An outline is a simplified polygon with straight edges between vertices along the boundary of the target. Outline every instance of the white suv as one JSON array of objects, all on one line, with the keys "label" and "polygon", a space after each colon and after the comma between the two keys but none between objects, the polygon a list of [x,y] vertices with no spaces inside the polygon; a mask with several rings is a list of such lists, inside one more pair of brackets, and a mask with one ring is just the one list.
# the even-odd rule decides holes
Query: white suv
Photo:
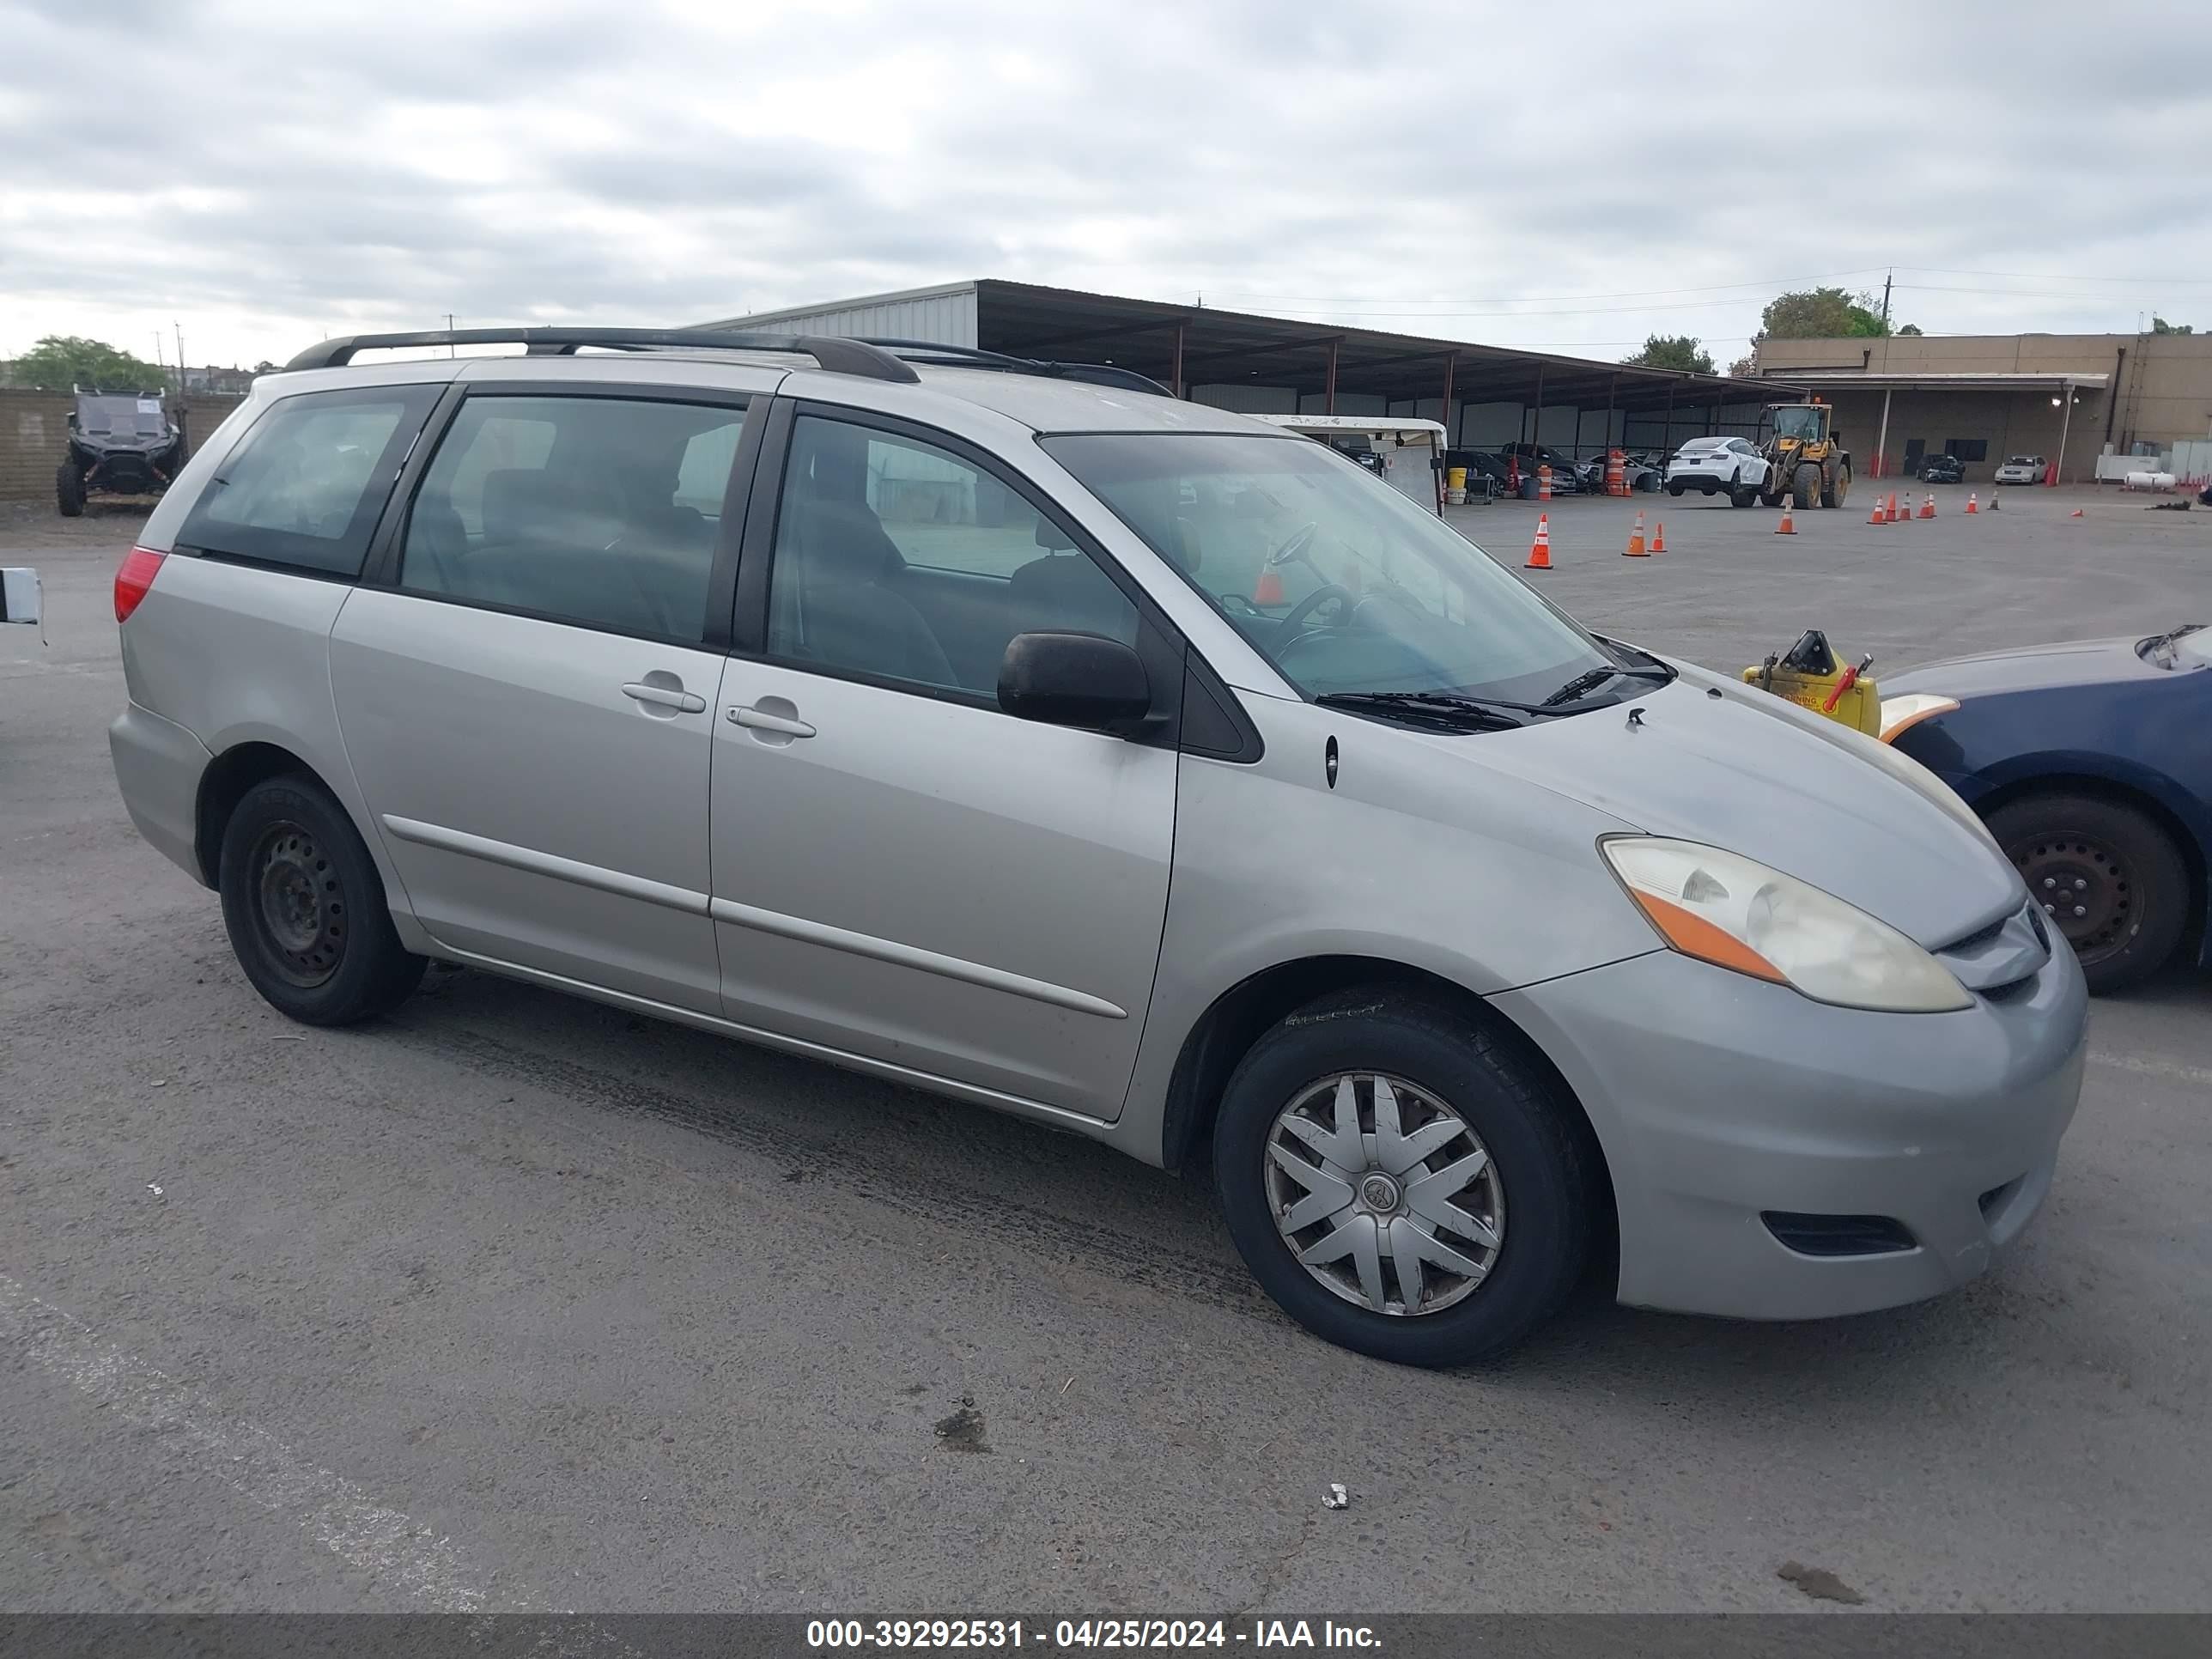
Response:
[{"label": "white suv", "polygon": [[1726,493],[1733,507],[1747,507],[1757,498],[1766,477],[1768,464],[1759,450],[1742,437],[1705,436],[1692,439],[1683,444],[1666,466],[1666,489],[1677,498],[1691,489],[1710,496],[1716,493]]}]

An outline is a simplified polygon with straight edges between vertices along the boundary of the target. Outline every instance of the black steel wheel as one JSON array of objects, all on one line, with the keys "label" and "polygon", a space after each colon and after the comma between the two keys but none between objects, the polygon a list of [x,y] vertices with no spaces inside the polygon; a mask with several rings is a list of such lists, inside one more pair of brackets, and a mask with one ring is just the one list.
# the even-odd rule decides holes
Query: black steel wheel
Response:
[{"label": "black steel wheel", "polygon": [[225,830],[218,877],[227,928],[241,969],[266,1001],[292,1018],[314,1025],[350,1023],[392,1007],[418,984],[427,963],[402,947],[389,915],[380,878],[364,843],[343,810],[313,779],[290,775],[258,783],[240,799]]},{"label": "black steel wheel", "polygon": [[2090,796],[2050,793],[2011,800],[1990,815],[1989,827],[2027,884],[2029,893],[2075,951],[2092,992],[2102,994],[2137,982],[2156,971],[2172,953],[2185,929],[2189,888],[2188,870],[2174,842],[2158,823],[2132,806]]}]

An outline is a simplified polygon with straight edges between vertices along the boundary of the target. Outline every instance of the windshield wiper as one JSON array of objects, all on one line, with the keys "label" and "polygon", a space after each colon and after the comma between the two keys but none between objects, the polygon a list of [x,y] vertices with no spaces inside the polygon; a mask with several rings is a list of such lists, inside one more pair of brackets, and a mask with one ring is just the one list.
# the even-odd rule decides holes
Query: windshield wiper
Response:
[{"label": "windshield wiper", "polygon": [[2182,625],[2167,632],[2154,635],[2142,641],[2138,648],[2142,653],[2148,655],[2168,649],[2180,638],[2206,628],[2207,624],[2199,622]]},{"label": "windshield wiper", "polygon": [[1326,693],[1313,699],[1317,706],[1396,714],[1457,728],[1472,726],[1482,729],[1515,729],[1527,723],[1521,716],[1540,713],[1531,706],[1449,693],[1376,690]]},{"label": "windshield wiper", "polygon": [[1656,663],[1650,667],[1621,667],[1610,665],[1592,669],[1576,677],[1542,700],[1540,707],[1548,708],[1577,700],[1614,678],[1628,678],[1668,682],[1674,678],[1673,671]]}]

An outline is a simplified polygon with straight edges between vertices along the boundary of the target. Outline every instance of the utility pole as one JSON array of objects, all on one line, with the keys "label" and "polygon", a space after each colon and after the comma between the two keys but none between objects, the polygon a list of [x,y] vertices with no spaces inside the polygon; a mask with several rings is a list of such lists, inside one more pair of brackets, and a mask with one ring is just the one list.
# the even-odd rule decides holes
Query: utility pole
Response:
[{"label": "utility pole", "polygon": [[[454,327],[454,313],[446,313],[447,331],[450,336]],[[449,359],[456,356],[453,342],[449,339]]]},{"label": "utility pole", "polygon": [[183,397],[186,391],[185,356],[182,343],[180,321],[173,319],[173,327],[175,331],[176,344],[176,357],[179,398]]},{"label": "utility pole", "polygon": [[1884,337],[1888,336],[1891,309],[1891,296],[1893,272],[1893,268],[1886,273],[1881,315]]}]

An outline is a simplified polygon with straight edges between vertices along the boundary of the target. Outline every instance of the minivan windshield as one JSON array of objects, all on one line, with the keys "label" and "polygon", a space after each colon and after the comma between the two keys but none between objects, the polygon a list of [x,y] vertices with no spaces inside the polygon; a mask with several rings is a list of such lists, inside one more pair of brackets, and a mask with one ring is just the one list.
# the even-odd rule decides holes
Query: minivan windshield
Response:
[{"label": "minivan windshield", "polygon": [[1398,693],[1487,700],[1558,713],[1638,689],[1621,676],[1665,677],[1656,660],[1613,653],[1437,517],[1358,466],[1304,438],[1224,434],[1137,433],[1044,437],[1041,444],[1225,617],[1293,684],[1310,698]]}]

